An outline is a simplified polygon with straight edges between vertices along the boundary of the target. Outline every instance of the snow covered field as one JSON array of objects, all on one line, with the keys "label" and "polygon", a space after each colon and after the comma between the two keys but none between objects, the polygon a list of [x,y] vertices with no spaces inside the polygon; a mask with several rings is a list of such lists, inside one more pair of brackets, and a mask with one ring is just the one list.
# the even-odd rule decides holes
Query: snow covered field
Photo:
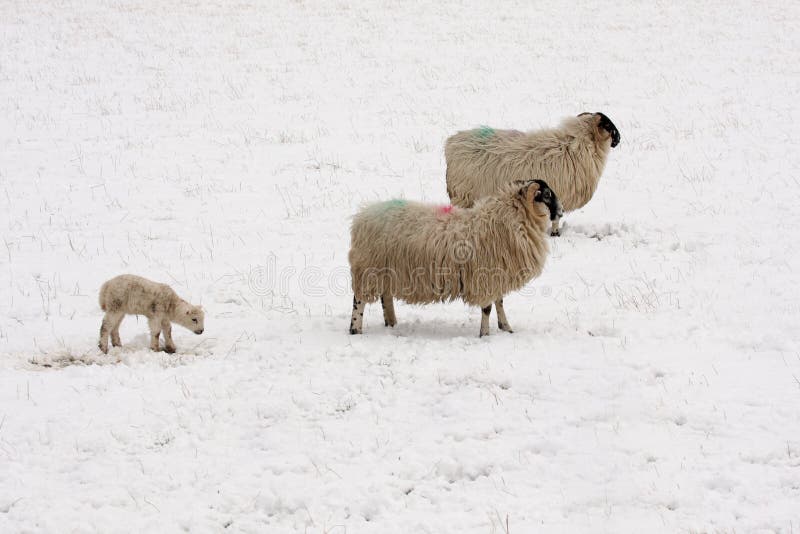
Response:
[{"label": "snow covered field", "polygon": [[[800,294],[796,268],[800,259],[799,107],[800,3],[503,2],[205,2],[68,0],[0,3],[0,522],[0,532],[305,532],[309,533],[800,532]],[[586,209],[568,215],[543,276],[505,302],[514,333],[477,338],[480,311],[457,304],[417,307],[397,304],[398,327],[384,329],[379,305],[367,307],[364,336],[347,335],[351,306],[348,276],[349,217],[363,201],[399,196],[446,203],[442,146],[449,133],[481,124],[529,130],[584,111],[605,111],[621,131],[622,143],[613,150],[598,192]],[[198,337],[176,326],[177,354],[149,353],[146,321],[129,317],[122,325],[123,346],[103,356],[95,346],[102,315],[96,297],[101,282],[125,271],[169,283],[184,297],[206,307],[206,333]]]}]

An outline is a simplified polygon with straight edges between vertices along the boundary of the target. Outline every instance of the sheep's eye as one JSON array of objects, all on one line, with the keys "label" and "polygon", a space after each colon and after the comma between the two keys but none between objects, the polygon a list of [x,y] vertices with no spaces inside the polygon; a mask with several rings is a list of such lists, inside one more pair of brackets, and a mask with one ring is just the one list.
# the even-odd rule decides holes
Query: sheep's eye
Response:
[{"label": "sheep's eye", "polygon": [[196,318],[194,318],[192,319],[193,323],[197,323],[198,322]]}]

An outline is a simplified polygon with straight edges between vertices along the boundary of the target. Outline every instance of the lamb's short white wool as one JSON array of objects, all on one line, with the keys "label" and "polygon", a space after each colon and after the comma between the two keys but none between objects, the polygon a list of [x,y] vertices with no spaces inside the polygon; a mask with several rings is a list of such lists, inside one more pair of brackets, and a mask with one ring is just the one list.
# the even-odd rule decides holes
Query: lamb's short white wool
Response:
[{"label": "lamb's short white wool", "polygon": [[454,208],[397,200],[373,204],[362,209],[354,218],[351,231],[350,261],[354,298],[350,332],[360,335],[365,304],[380,299],[383,305],[385,325],[396,325],[393,301],[394,296],[409,303],[421,304],[459,299],[483,309],[480,336],[489,334],[488,320],[492,302],[497,303],[499,328],[511,332],[501,299],[509,292],[519,289],[541,272],[549,250],[546,237],[548,222],[558,216],[561,208],[555,195],[543,180],[534,180],[506,186],[506,192],[479,201],[473,208]]},{"label": "lamb's short white wool", "polygon": [[100,289],[99,302],[101,309],[106,312],[100,330],[99,347],[104,353],[108,353],[108,338],[110,334],[112,346],[120,346],[119,327],[125,315],[142,315],[147,317],[151,335],[151,350],[159,351],[159,335],[163,332],[166,352],[174,353],[176,348],[171,335],[171,323],[176,323],[198,334],[202,334],[204,329],[204,310],[199,306],[195,306],[180,298],[168,285],[159,283],[134,275],[120,275],[104,283]]},{"label": "lamb's short white wool", "polygon": [[[604,169],[610,148],[616,146],[620,139],[619,133],[609,118],[601,113],[583,113],[577,116],[564,119],[558,128],[523,132],[515,130],[498,130],[486,127],[458,132],[446,140],[445,148],[447,191],[454,205],[469,208],[480,198],[494,194],[504,185],[517,180],[545,179],[558,197],[567,212],[581,208],[592,198]],[[551,235],[559,235],[559,217],[552,224]]]}]

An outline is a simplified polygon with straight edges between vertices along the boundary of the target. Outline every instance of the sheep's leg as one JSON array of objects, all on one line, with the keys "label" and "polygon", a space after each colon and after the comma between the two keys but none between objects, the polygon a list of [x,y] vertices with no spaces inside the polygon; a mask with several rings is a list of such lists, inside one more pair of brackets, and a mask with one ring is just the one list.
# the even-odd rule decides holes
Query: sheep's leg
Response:
[{"label": "sheep's leg", "polygon": [[112,323],[111,326],[111,338],[112,346],[117,347],[121,346],[121,342],[120,337],[119,330],[121,323],[124,318],[124,314],[120,313]]},{"label": "sheep's leg", "polygon": [[111,332],[113,328],[113,322],[115,319],[114,314],[107,312],[104,316],[101,326],[100,331],[100,336],[98,344],[98,348],[104,353],[108,354],[108,339]]},{"label": "sheep's leg", "polygon": [[169,319],[163,319],[161,322],[161,326],[165,341],[165,352],[171,354],[176,351],[176,347],[173,341],[171,334],[171,323]]},{"label": "sheep's leg", "polygon": [[510,333],[514,333],[513,332],[507,319],[504,309],[503,299],[498,299],[500,300],[495,301],[495,305],[497,313],[498,325],[499,329]]},{"label": "sheep's leg", "polygon": [[551,229],[551,236],[560,236],[560,231],[559,227],[560,219],[562,217],[557,217],[556,219],[552,220]]},{"label": "sheep's leg", "polygon": [[385,294],[381,296],[381,303],[382,303],[385,325],[386,326],[394,327],[397,323],[394,307],[393,298],[390,294]]},{"label": "sheep's leg", "polygon": [[479,338],[489,334],[489,321],[492,307],[491,303],[482,309],[481,325],[480,327]]},{"label": "sheep's leg", "polygon": [[354,295],[353,302],[353,308],[350,326],[350,334],[362,334],[363,313],[365,308],[365,301],[357,299]]},{"label": "sheep's leg", "polygon": [[154,317],[148,317],[148,324],[150,329],[151,337],[151,350],[156,352],[159,351],[159,338],[161,331],[161,319]]}]

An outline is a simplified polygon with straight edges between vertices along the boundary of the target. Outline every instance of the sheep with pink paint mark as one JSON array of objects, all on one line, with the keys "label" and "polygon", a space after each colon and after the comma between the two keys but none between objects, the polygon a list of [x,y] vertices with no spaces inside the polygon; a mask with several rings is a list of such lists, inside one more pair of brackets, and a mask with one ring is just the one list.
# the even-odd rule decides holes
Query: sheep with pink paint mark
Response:
[{"label": "sheep with pink paint mark", "polygon": [[412,304],[443,302],[459,299],[483,309],[479,336],[488,335],[492,303],[496,304],[499,329],[511,332],[503,307],[503,295],[519,289],[541,273],[549,250],[545,232],[551,222],[561,214],[561,206],[555,194],[543,180],[530,180],[509,185],[495,196],[479,200],[472,209],[395,200],[368,205],[355,215],[352,225],[349,257],[354,295],[350,334],[361,334],[365,304],[380,299],[383,306],[385,326],[394,326],[396,322],[393,299],[397,298]]}]

